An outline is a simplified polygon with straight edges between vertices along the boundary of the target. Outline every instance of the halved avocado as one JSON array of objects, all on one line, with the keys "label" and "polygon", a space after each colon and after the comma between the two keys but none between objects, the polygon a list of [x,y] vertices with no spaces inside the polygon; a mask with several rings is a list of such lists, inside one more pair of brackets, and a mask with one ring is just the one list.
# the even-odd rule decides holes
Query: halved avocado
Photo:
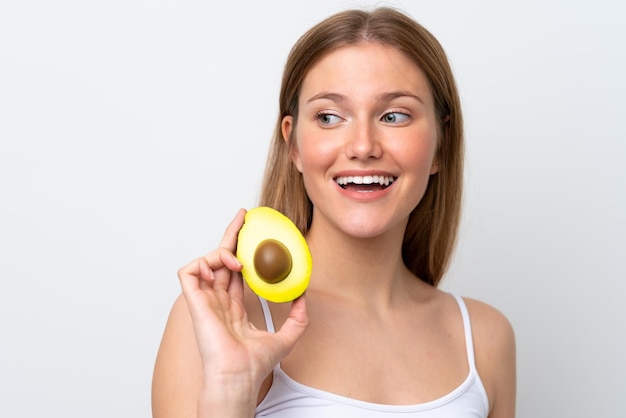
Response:
[{"label": "halved avocado", "polygon": [[247,211],[243,225],[239,232],[236,256],[243,265],[242,274],[250,288],[258,295],[269,301],[279,303],[291,301],[302,295],[308,286],[312,269],[312,259],[307,243],[300,231],[292,221],[280,212],[268,207],[262,206]]}]

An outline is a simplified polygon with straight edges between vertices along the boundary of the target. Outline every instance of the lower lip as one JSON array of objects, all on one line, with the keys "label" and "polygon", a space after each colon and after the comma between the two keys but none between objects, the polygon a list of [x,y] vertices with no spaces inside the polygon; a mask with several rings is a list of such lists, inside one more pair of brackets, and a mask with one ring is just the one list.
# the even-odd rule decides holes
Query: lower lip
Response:
[{"label": "lower lip", "polygon": [[365,202],[377,200],[382,198],[389,194],[391,190],[395,183],[393,183],[387,187],[383,189],[376,190],[370,191],[359,191],[355,190],[345,189],[338,185],[337,186],[339,190],[342,195],[351,199]]}]

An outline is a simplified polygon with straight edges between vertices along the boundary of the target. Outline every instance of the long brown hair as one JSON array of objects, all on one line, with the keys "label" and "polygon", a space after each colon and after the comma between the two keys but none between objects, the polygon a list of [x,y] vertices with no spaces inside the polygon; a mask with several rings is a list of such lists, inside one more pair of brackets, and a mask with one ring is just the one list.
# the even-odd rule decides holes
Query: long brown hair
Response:
[{"label": "long brown hair", "polygon": [[292,114],[295,126],[298,115],[298,102],[301,85],[308,71],[326,54],[341,47],[364,42],[374,42],[393,47],[407,55],[423,72],[429,82],[435,105],[435,111],[439,121],[439,132],[437,156],[439,171],[431,177],[423,198],[410,215],[403,242],[402,253],[404,263],[418,278],[436,287],[449,265],[455,243],[460,221],[463,175],[463,127],[460,101],[453,75],[444,50],[431,33],[405,14],[392,8],[383,7],[371,11],[357,10],[348,10],[333,15],[314,26],[301,37],[292,48],[284,69],[279,99],[279,114],[269,155],[259,203],[277,209],[293,220],[305,235],[312,222],[313,205],[306,192],[302,177],[290,159],[289,145],[284,140],[281,133],[281,121],[286,116]]}]

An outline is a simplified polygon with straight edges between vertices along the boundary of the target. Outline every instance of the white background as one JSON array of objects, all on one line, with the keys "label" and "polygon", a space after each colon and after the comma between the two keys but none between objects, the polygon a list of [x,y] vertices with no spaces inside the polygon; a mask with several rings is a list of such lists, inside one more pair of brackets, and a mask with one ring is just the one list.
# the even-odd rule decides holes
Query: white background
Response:
[{"label": "white background", "polygon": [[[0,417],[150,417],[150,374],[170,305],[179,292],[176,269],[216,246],[225,226],[239,207],[254,207],[275,116],[279,79],[288,50],[300,34],[321,19],[348,6],[367,6],[375,3],[330,0],[233,2],[178,0],[144,1],[1,1],[0,12]],[[464,221],[456,261],[443,287],[494,304],[511,319],[517,334],[519,378],[518,417],[625,417],[626,339],[624,293],[626,243],[625,202],[626,27],[617,1],[456,1],[379,2],[399,6],[431,30],[447,50],[459,83],[467,124],[467,192]]]}]

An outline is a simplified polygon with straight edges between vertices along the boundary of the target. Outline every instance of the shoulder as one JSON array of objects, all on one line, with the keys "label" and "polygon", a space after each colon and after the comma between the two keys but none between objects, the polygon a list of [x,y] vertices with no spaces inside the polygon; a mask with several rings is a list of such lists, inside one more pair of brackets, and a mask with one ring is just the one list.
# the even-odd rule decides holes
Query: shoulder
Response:
[{"label": "shoulder", "polygon": [[471,320],[475,354],[476,367],[487,392],[491,410],[490,417],[514,416],[516,383],[516,347],[514,330],[508,318],[494,307],[474,299],[464,298]]},{"label": "shoulder", "polygon": [[498,349],[514,348],[515,340],[513,327],[507,317],[501,312],[492,306],[483,302],[469,298],[463,298],[467,306],[471,320],[474,339],[478,339],[487,344],[487,348]]}]

